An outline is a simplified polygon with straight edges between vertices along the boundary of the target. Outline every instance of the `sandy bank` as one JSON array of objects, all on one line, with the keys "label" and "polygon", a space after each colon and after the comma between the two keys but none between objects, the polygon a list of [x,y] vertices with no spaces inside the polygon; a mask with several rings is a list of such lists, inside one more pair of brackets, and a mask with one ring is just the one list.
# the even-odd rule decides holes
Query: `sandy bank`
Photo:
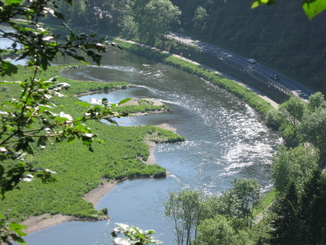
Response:
[{"label": "sandy bank", "polygon": [[[154,150],[156,145],[155,142],[147,141],[146,140],[147,145],[148,143],[149,149],[150,154],[146,162],[145,163],[149,165],[152,164],[156,163],[155,162]],[[166,130],[169,130],[175,133],[176,133],[176,129],[169,125],[169,124],[163,123],[165,124],[155,125],[162,128]]]},{"label": "sandy bank", "polygon": [[[33,216],[22,222],[21,224],[26,226],[27,227],[24,231],[28,234],[34,232],[68,221],[77,220],[77,219],[71,216],[64,215],[58,214],[54,215],[48,214],[43,214],[45,215],[37,216]],[[116,181],[112,182],[108,182],[104,180],[103,180],[101,184],[96,188],[91,191],[84,196],[83,199],[93,204],[95,208],[98,201],[108,192],[113,188],[114,188],[117,182]]]}]

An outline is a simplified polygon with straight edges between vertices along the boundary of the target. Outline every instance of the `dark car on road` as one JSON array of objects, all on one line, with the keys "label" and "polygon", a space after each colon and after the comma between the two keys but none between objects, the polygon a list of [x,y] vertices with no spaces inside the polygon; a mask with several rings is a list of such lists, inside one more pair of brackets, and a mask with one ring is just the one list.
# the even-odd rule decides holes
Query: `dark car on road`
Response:
[{"label": "dark car on road", "polygon": [[273,73],[273,74],[270,75],[270,79],[271,78],[276,81],[279,81],[280,79],[278,75]]}]

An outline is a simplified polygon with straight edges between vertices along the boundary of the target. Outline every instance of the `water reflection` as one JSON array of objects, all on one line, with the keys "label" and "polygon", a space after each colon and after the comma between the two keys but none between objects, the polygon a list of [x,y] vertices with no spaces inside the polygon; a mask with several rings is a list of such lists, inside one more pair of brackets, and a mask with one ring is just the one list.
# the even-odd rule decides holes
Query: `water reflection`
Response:
[{"label": "water reflection", "polygon": [[[137,226],[143,229],[152,228],[158,232],[156,238],[162,240],[166,244],[174,244],[173,225],[172,221],[164,216],[164,202],[168,201],[168,196],[171,191],[178,191],[182,189],[198,189],[209,195],[216,194],[231,187],[230,181],[235,177],[240,178],[256,178],[266,188],[270,187],[269,165],[276,147],[280,142],[280,137],[265,126],[258,115],[247,105],[225,91],[209,84],[208,82],[174,68],[123,52],[104,58],[102,67],[90,67],[76,71],[67,71],[62,75],[79,80],[86,80],[90,79],[107,82],[114,81],[125,81],[135,85],[135,88],[111,92],[107,94],[84,96],[82,100],[89,101],[92,97],[98,100],[106,97],[110,102],[115,103],[127,97],[138,98],[154,98],[167,104],[172,110],[167,113],[121,119],[120,125],[129,126],[144,124],[156,125],[166,123],[177,129],[178,134],[186,137],[187,141],[177,144],[160,144],[155,147],[155,162],[168,170],[169,175],[166,179],[158,180],[151,179],[126,181],[120,184],[100,201],[96,208],[100,209],[107,207],[112,218],[111,223],[103,222],[89,223],[69,222],[29,235],[26,240],[32,245],[43,244],[45,237],[52,237],[46,244],[111,244],[108,234],[114,228],[114,223],[119,222]],[[75,235],[80,233],[80,238]]]}]

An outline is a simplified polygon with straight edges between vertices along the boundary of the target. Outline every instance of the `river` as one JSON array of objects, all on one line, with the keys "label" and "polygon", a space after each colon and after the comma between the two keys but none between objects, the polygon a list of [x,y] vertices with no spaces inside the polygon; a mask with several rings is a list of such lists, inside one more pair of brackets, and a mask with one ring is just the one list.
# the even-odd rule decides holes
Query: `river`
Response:
[{"label": "river", "polygon": [[271,163],[272,156],[281,142],[280,136],[266,127],[260,117],[253,109],[233,95],[219,88],[200,78],[160,63],[122,51],[113,50],[103,59],[101,67],[93,66],[73,71],[67,71],[62,74],[70,78],[80,80],[93,80],[107,82],[125,81],[137,86],[134,88],[97,95],[85,96],[80,99],[87,101],[91,98],[101,99],[106,96],[109,101],[114,103],[126,97],[148,98],[155,98],[170,107],[171,112],[123,119],[118,119],[118,123],[122,126],[128,126],[148,124],[155,125],[166,123],[175,128],[177,133],[187,138],[185,142],[174,144],[158,144],[154,151],[155,163],[167,169],[168,175],[165,179],[146,179],[128,180],[119,184],[98,202],[97,209],[107,208],[112,219],[108,221],[92,222],[66,222],[28,235],[26,241],[31,245],[64,245],[69,244],[88,245],[113,244],[110,235],[116,223],[124,223],[137,226],[142,229],[153,229],[157,232],[154,237],[169,245],[176,244],[173,229],[173,220],[164,216],[164,202],[168,201],[169,193],[187,189],[199,190],[208,195],[214,195],[231,188],[230,181],[236,178],[256,178],[266,191],[271,187],[269,167]]}]

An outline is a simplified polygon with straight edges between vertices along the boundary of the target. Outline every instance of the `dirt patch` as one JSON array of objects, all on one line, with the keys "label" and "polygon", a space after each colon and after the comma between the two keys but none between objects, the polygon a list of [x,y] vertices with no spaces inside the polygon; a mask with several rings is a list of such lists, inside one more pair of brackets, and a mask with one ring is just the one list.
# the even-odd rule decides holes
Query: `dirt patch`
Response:
[{"label": "dirt patch", "polygon": [[95,207],[98,201],[103,197],[111,190],[116,186],[117,182],[118,181],[114,181],[108,182],[107,180],[103,179],[101,184],[96,188],[92,190],[88,193],[84,195],[83,199],[88,202],[92,203],[94,207]]},{"label": "dirt patch", "polygon": [[59,224],[64,222],[73,220],[74,219],[72,216],[68,216],[59,214],[55,215],[47,214],[43,214],[45,215],[37,216],[33,216],[22,222],[21,225],[25,225],[27,228],[23,231],[28,234],[34,232]]}]

